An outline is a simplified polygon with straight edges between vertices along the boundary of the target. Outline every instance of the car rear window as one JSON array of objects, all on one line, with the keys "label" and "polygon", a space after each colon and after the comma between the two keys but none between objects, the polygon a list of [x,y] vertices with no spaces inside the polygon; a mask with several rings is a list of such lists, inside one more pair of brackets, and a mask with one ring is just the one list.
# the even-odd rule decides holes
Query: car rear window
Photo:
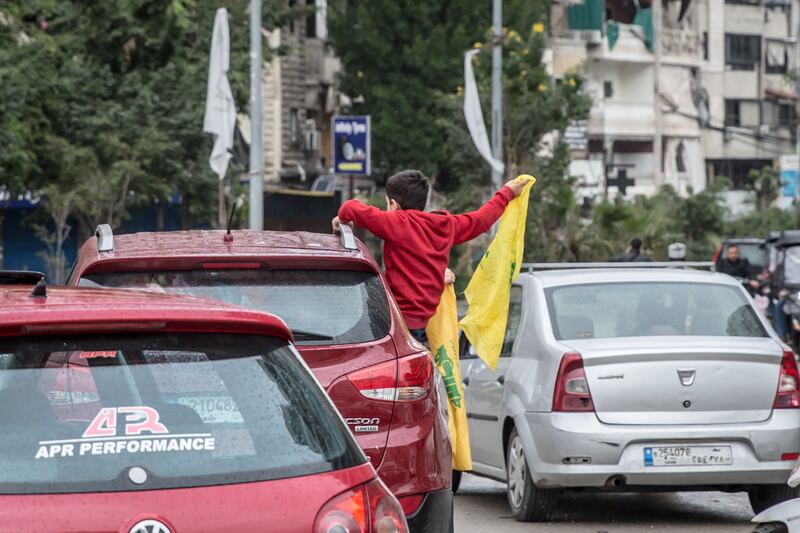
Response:
[{"label": "car rear window", "polygon": [[205,486],[269,480],[328,472],[361,464],[366,460],[317,383],[291,346],[274,338],[249,335],[163,333],[2,339],[0,346],[0,488],[1,494],[103,492]]},{"label": "car rear window", "polygon": [[738,288],[719,284],[652,282],[627,282],[562,286],[547,289],[548,304],[555,335],[561,340],[672,335],[762,337],[768,336],[753,308]]},{"label": "car rear window", "polygon": [[380,339],[388,335],[391,322],[387,296],[378,274],[365,272],[330,270],[228,270],[113,272],[87,275],[80,280],[80,285],[126,288],[154,289],[168,292],[213,298],[244,307],[270,312],[282,318],[293,331],[298,344],[344,344],[368,342]]}]

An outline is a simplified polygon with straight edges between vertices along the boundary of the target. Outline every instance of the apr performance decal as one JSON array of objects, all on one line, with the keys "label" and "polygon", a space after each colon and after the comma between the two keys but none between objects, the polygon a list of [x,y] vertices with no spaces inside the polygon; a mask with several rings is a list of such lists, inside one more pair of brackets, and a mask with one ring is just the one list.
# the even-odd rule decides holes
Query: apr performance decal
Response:
[{"label": "apr performance decal", "polygon": [[159,412],[152,407],[142,406],[100,408],[100,410],[84,432],[81,438],[60,440],[39,441],[35,459],[48,459],[58,457],[91,456],[141,453],[193,451],[213,451],[215,447],[215,438],[209,433],[171,434],[166,426],[161,422]]}]

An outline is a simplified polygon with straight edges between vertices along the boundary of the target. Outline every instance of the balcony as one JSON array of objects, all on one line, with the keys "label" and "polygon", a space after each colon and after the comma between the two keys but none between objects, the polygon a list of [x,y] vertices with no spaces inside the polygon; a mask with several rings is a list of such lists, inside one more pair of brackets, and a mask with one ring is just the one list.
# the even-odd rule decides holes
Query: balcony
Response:
[{"label": "balcony", "polygon": [[589,135],[593,137],[597,136],[608,137],[616,139],[652,139],[655,131],[655,116],[654,105],[649,102],[640,102],[605,100],[597,103],[591,110],[588,125]]}]

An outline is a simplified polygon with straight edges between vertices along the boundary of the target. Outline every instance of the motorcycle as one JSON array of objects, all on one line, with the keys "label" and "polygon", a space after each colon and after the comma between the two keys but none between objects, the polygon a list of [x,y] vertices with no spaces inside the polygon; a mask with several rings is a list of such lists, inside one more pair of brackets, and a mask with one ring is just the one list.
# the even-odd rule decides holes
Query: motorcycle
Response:
[{"label": "motorcycle", "polygon": [[[780,503],[764,511],[753,518],[752,521],[758,524],[752,531],[752,533],[800,533],[800,497]],[[787,483],[789,487],[794,488],[800,485],[800,458],[795,464]]]},{"label": "motorcycle", "polygon": [[[773,292],[777,293],[776,308],[780,303],[787,322],[785,325],[790,337],[786,339],[797,352],[800,347],[800,230],[788,230],[782,232],[778,238],[771,244],[775,250],[775,262],[772,282]],[[779,319],[779,314],[775,314],[774,320]],[[781,330],[776,324],[776,329]]]}]

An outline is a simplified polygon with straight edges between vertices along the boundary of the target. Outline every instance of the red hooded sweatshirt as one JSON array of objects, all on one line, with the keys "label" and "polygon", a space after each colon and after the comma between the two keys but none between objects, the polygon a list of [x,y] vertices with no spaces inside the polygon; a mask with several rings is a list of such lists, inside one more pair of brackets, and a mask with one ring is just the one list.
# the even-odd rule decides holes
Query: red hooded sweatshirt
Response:
[{"label": "red hooded sweatshirt", "polygon": [[488,230],[499,218],[514,194],[510,188],[502,187],[489,202],[477,210],[469,213],[454,215],[443,211],[427,212],[411,209],[407,210],[383,211],[355,200],[346,201],[341,207],[338,214],[340,221],[347,223],[352,222],[368,230],[384,241],[384,263],[388,282],[408,327],[412,329],[425,328],[429,320],[436,312],[444,287],[444,272],[448,265],[450,251],[453,246],[472,239]]}]

